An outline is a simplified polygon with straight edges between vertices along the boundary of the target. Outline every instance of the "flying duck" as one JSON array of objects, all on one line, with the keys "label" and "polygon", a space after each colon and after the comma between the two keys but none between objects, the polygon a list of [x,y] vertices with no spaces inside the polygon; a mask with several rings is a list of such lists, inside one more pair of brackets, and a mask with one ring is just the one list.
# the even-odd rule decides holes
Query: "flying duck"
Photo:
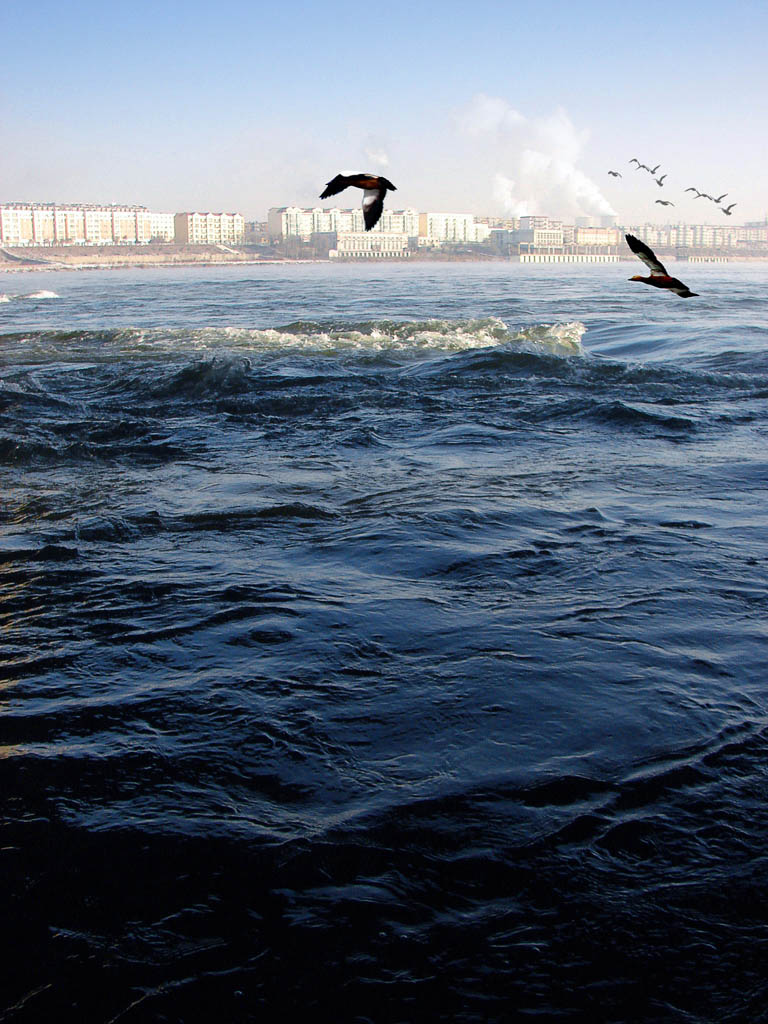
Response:
[{"label": "flying duck", "polygon": [[731,210],[735,207],[736,203],[732,203],[727,207],[722,207],[722,212],[726,215],[730,216],[731,214]]},{"label": "flying duck", "polygon": [[698,188],[692,187],[688,187],[690,188],[686,188],[685,192],[695,192],[698,194],[694,197],[697,198],[701,197],[704,194],[697,189]]},{"label": "flying duck", "polygon": [[655,175],[658,171],[661,165],[657,163],[656,167],[652,168],[645,168],[653,175]]},{"label": "flying duck", "polygon": [[667,176],[666,172],[665,174],[658,178],[654,179],[659,187],[662,187],[663,185],[664,180]]},{"label": "flying duck", "polygon": [[720,196],[712,199],[717,204],[719,204],[728,194],[729,193],[725,193]]},{"label": "flying duck", "polygon": [[379,220],[383,211],[383,201],[387,190],[396,190],[395,186],[386,178],[368,173],[360,173],[351,175],[345,175],[339,174],[326,184],[325,188],[319,198],[324,199],[339,193],[348,187],[353,186],[364,190],[362,206],[365,226],[366,231],[372,229]]},{"label": "flying duck", "polygon": [[670,201],[660,200],[660,199],[655,201],[656,204],[667,206],[672,206],[676,205],[672,202]]},{"label": "flying duck", "polygon": [[611,170],[607,173],[611,176],[613,176],[618,178],[622,177],[621,173],[616,171]]},{"label": "flying duck", "polygon": [[631,234],[626,234],[625,238],[631,250],[644,262],[651,272],[650,276],[646,277],[638,275],[631,277],[629,281],[638,281],[652,286],[669,290],[681,297],[694,297],[699,293],[693,293],[680,280],[669,276],[664,266],[657,258],[651,248]]}]

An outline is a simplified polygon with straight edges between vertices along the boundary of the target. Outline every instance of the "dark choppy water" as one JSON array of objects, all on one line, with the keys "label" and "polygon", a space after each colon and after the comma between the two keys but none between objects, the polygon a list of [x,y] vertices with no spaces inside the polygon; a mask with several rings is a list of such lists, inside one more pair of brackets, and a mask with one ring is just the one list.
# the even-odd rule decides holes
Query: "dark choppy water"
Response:
[{"label": "dark choppy water", "polygon": [[489,265],[350,267],[313,266],[7,275],[0,282],[0,457],[3,499],[0,543],[2,868],[5,888],[2,1022],[281,1021],[291,1019],[373,1022],[552,1020],[709,1022],[765,1020],[768,940],[768,581],[768,335],[764,265],[678,267],[701,297],[688,303],[627,282],[636,265],[587,267]]}]

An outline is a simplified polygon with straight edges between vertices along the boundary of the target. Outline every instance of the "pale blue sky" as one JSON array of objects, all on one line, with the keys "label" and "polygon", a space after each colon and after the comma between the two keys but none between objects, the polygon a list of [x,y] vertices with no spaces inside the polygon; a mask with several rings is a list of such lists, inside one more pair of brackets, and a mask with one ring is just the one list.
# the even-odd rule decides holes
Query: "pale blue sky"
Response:
[{"label": "pale blue sky", "polygon": [[[0,19],[0,114],[5,142],[0,159],[0,200],[138,202],[156,209],[228,209],[261,218],[272,205],[315,203],[324,183],[340,171],[383,171],[399,188],[390,205],[496,214],[527,211],[563,215],[614,210],[625,224],[648,220],[727,221],[712,204],[683,195],[689,184],[739,203],[729,223],[762,218],[768,209],[768,77],[765,54],[768,37],[768,2],[741,0],[722,6],[706,0],[630,5],[597,0],[564,4],[529,2],[419,3],[391,0],[369,15],[347,0],[330,4],[221,2],[32,2],[7,5]],[[662,189],[627,163],[633,155],[669,174]],[[675,201],[674,212],[654,204],[657,197]],[[606,176],[614,167],[625,176],[620,180]]]}]

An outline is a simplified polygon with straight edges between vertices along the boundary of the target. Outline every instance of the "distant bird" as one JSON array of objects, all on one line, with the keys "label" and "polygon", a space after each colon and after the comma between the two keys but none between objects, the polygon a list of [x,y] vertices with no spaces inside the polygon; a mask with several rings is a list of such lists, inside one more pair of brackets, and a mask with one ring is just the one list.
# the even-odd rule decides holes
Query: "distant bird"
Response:
[{"label": "distant bird", "polygon": [[668,177],[666,173],[659,178],[654,179],[659,187],[663,187],[664,178]]},{"label": "distant bird", "polygon": [[611,176],[617,177],[618,178],[622,177],[621,173],[616,171],[611,170],[607,173]]},{"label": "distant bird", "polygon": [[383,203],[386,192],[390,190],[395,191],[396,187],[386,178],[368,173],[362,173],[344,176],[340,174],[328,182],[319,198],[324,199],[339,193],[348,187],[353,186],[365,190],[362,205],[364,221],[366,230],[371,230],[379,220],[383,211]]},{"label": "distant bird", "polygon": [[656,167],[652,168],[645,168],[653,175],[655,175],[658,171],[661,165],[657,163]]},{"label": "distant bird", "polygon": [[672,206],[676,205],[674,203],[670,201],[660,200],[656,200],[655,203],[661,205],[668,206]]},{"label": "distant bird", "polygon": [[704,194],[694,187],[690,187],[685,190],[685,192],[696,192],[696,196],[693,198],[698,198],[703,196]]},{"label": "distant bird", "polygon": [[729,193],[725,193],[718,197],[714,198],[713,197],[713,201],[717,204],[721,204],[720,203],[728,194]]},{"label": "distant bird", "polygon": [[722,207],[722,212],[726,215],[731,216],[731,212],[733,208],[738,204],[733,203],[726,207]]},{"label": "distant bird", "polygon": [[641,282],[652,286],[669,290],[681,297],[694,297],[698,294],[691,292],[688,287],[679,280],[669,276],[664,266],[657,258],[651,248],[631,234],[626,234],[625,238],[630,248],[651,271],[650,276],[646,277],[639,275],[633,276],[628,280]]},{"label": "distant bird", "polygon": [[632,163],[636,163],[639,167],[644,165],[641,165],[639,160],[637,158],[633,158],[627,162]]},{"label": "distant bird", "polygon": [[701,192],[695,197],[697,199],[701,197],[708,198],[706,199],[712,200],[713,197],[708,194]]}]

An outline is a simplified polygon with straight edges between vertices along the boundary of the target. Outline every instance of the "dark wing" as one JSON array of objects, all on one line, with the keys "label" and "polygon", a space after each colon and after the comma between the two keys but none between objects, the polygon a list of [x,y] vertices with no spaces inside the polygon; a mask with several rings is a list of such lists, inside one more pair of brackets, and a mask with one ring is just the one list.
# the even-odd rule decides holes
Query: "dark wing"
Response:
[{"label": "dark wing", "polygon": [[383,211],[383,204],[384,196],[387,188],[379,190],[365,190],[362,205],[364,221],[366,230],[371,230],[379,220]]},{"label": "dark wing", "polygon": [[645,264],[651,272],[651,276],[669,276],[664,266],[656,257],[651,248],[631,234],[624,235],[630,248]]},{"label": "dark wing", "polygon": [[321,199],[323,199],[337,194],[345,189],[349,183],[349,179],[341,174],[339,174],[328,182],[320,196]]}]

